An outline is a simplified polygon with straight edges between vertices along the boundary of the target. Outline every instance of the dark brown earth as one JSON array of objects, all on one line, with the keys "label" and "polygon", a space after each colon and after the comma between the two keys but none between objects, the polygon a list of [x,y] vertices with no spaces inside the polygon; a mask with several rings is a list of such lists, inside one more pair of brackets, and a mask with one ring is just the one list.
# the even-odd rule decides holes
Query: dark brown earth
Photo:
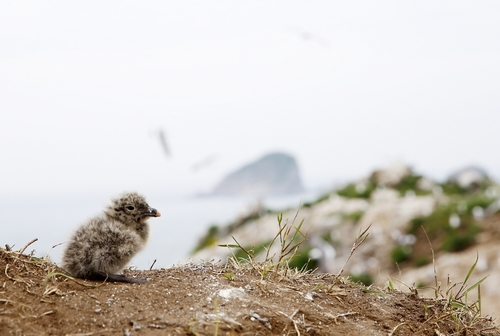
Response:
[{"label": "dark brown earth", "polygon": [[444,300],[421,299],[414,293],[405,293],[364,287],[330,275],[303,274],[289,270],[287,274],[276,275],[271,271],[263,281],[256,265],[221,266],[208,263],[181,265],[173,268],[145,271],[127,271],[127,275],[151,278],[148,284],[130,284],[74,280],[59,274],[61,270],[45,260],[0,249],[0,335],[237,335],[434,335],[500,335],[500,331],[489,318],[478,317],[473,307],[454,308]]}]

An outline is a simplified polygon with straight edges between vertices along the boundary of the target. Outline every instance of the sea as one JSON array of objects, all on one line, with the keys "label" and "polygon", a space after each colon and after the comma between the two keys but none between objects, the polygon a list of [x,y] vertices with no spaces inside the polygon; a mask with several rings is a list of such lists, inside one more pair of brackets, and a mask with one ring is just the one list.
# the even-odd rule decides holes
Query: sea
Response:
[{"label": "sea", "polygon": [[[240,215],[247,212],[259,202],[269,209],[278,210],[289,208],[298,208],[302,203],[311,201],[318,197],[318,193],[310,191],[305,193],[279,197],[270,197],[261,199],[246,197],[204,197],[189,195],[170,195],[156,196],[150,205],[161,211],[161,217],[149,219],[151,232],[147,247],[132,259],[131,265],[139,269],[149,269],[154,263],[154,268],[166,268],[189,261],[191,253],[199,240],[212,225],[224,226],[230,223]],[[3,248],[7,245],[15,250],[20,249],[33,240],[38,239],[26,248],[25,253],[32,253],[38,257],[47,257],[58,264],[61,260],[65,242],[76,228],[90,218],[101,213],[107,202],[105,198],[88,195],[69,195],[40,197],[34,196],[10,197],[0,197],[3,209],[0,213],[0,243]]]}]

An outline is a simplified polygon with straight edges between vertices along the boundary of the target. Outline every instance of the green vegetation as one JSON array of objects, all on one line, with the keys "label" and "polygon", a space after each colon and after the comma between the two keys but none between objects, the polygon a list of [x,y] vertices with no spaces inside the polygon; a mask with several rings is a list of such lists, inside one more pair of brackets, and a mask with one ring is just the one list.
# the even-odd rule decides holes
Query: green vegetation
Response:
[{"label": "green vegetation", "polygon": [[199,251],[210,246],[212,246],[216,244],[218,239],[219,229],[220,228],[216,225],[211,225],[213,226],[210,226],[205,236],[202,237],[199,241],[197,245],[194,249],[192,253],[198,252]]},{"label": "green vegetation", "polygon": [[[395,248],[391,255],[394,261],[398,262],[412,261],[417,266],[422,266],[428,263],[429,259],[423,255],[429,248],[426,235],[428,236],[432,245],[439,250],[454,252],[463,250],[475,243],[479,228],[473,217],[470,213],[465,213],[459,216],[455,211],[457,205],[442,207],[436,210],[428,216],[414,218],[410,223],[408,229],[408,233],[415,235],[417,241],[413,249],[409,250]],[[455,217],[455,225],[450,225],[451,217]]]},{"label": "green vegetation", "polygon": [[448,195],[463,195],[461,196],[470,195],[478,192],[485,191],[489,187],[493,185],[493,183],[488,177],[484,177],[484,180],[480,183],[476,184],[472,184],[470,187],[466,188],[460,187],[456,181],[447,181],[439,185],[442,187],[444,193]]},{"label": "green vegetation", "polygon": [[412,249],[410,246],[406,246],[398,245],[391,252],[391,258],[394,262],[399,264],[404,262],[410,259],[412,251]]},{"label": "green vegetation", "polygon": [[402,178],[400,182],[396,188],[400,193],[403,197],[408,190],[412,190],[417,191],[419,188],[417,186],[418,181],[420,180],[422,176],[421,175],[417,175],[411,174],[412,175],[405,176]]},{"label": "green vegetation", "polygon": [[215,224],[209,227],[205,236],[201,237],[198,243],[191,253],[195,253],[203,249],[208,247],[213,246],[218,242],[219,238],[224,236],[238,228],[258,219],[267,214],[272,213],[272,211],[268,209],[259,207],[253,211],[242,217],[237,219],[233,222],[225,227],[221,227]]},{"label": "green vegetation", "polygon": [[311,202],[305,202],[302,206],[306,208],[308,208],[322,202],[327,200],[329,199],[332,192],[331,192],[324,194],[320,196],[320,197],[315,200]]},{"label": "green vegetation", "polygon": [[293,258],[291,258],[288,264],[290,268],[294,269],[303,270],[310,270],[312,271],[318,268],[320,262],[316,259],[312,259],[309,255],[310,250],[311,252],[311,248],[307,248],[305,249],[299,250]]},{"label": "green vegetation", "polygon": [[453,190],[462,193],[451,195],[451,202],[438,208],[428,216],[414,218],[408,225],[407,233],[414,235],[418,240],[411,250],[404,246],[396,246],[391,252],[391,257],[394,262],[401,263],[412,261],[418,267],[429,263],[429,258],[424,256],[428,247],[427,238],[424,236],[427,234],[433,247],[443,251],[452,252],[461,251],[473,245],[476,241],[477,234],[481,231],[473,215],[474,209],[486,209],[496,198],[489,197],[483,192],[478,191],[471,193],[467,192],[455,185],[455,189],[451,189],[452,184],[448,182],[447,192]]},{"label": "green vegetation", "polygon": [[355,223],[357,223],[361,218],[364,215],[364,211],[356,211],[349,214],[347,214],[343,216],[344,220],[351,221]]},{"label": "green vegetation", "polygon": [[[344,197],[349,198],[362,198],[366,199],[370,197],[372,193],[377,187],[377,183],[374,176],[372,176],[367,183],[351,183],[341,189],[337,190],[337,194]],[[423,190],[418,187],[418,183],[422,176],[417,174],[411,174],[403,177],[397,185],[392,186],[390,187],[398,191],[402,197],[409,191],[414,191],[416,195],[426,195],[432,192],[429,190]]]},{"label": "green vegetation", "polygon": [[352,282],[357,283],[361,283],[366,286],[369,286],[373,284],[374,282],[373,278],[372,277],[369,273],[359,273],[361,274],[350,275],[349,277]]},{"label": "green vegetation", "polygon": [[[414,234],[417,238],[423,238],[423,233],[422,228],[425,230],[434,246],[437,246],[446,251],[459,251],[464,249],[473,244],[475,241],[476,236],[479,231],[476,223],[470,214],[465,214],[458,217],[460,221],[459,225],[456,227],[450,226],[450,217],[453,213],[449,207],[445,207],[435,211],[427,217],[419,217],[412,220],[409,227],[409,233]],[[440,245],[434,244],[440,241]]]},{"label": "green vegetation", "polygon": [[465,249],[470,246],[474,244],[476,237],[479,232],[479,227],[475,224],[471,224],[462,230],[451,230],[445,237],[442,244],[442,249],[449,252],[460,251]]},{"label": "green vegetation", "polygon": [[477,206],[478,206],[484,209],[491,205],[496,199],[495,198],[486,196],[483,192],[478,194],[474,194],[469,197],[466,199],[467,213],[472,213],[473,208]]},{"label": "green vegetation", "polygon": [[365,185],[352,183],[339,190],[337,190],[337,194],[344,197],[349,198],[362,198],[366,199],[370,197],[372,192],[376,189],[377,186],[375,182],[370,181]]},{"label": "green vegetation", "polygon": [[415,258],[415,263],[414,263],[416,267],[421,267],[426,265],[430,263],[430,259],[426,256],[420,255]]},{"label": "green vegetation", "polygon": [[439,185],[441,186],[441,187],[444,193],[448,195],[463,195],[467,194],[467,189],[462,188],[455,182],[448,181]]},{"label": "green vegetation", "polygon": [[405,196],[405,194],[409,191],[414,191],[416,195],[427,195],[433,193],[431,192],[433,191],[420,189],[418,185],[419,180],[423,177],[420,175],[415,174],[411,174],[406,176],[402,178],[398,185],[394,187],[399,191],[399,192],[401,196]]}]

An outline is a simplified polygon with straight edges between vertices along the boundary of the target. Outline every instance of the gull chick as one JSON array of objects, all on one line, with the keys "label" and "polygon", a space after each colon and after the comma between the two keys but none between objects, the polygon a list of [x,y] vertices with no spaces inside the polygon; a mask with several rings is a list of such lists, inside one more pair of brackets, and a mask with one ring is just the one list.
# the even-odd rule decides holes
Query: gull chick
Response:
[{"label": "gull chick", "polygon": [[134,283],[145,283],[148,279],[128,277],[119,273],[138,252],[143,249],[148,239],[149,227],[147,220],[151,217],[160,217],[160,212],[149,206],[144,197],[133,192],[123,194],[113,200],[101,216],[94,217],[77,229],[70,239],[63,256],[62,268],[74,277],[95,280],[105,280]]}]

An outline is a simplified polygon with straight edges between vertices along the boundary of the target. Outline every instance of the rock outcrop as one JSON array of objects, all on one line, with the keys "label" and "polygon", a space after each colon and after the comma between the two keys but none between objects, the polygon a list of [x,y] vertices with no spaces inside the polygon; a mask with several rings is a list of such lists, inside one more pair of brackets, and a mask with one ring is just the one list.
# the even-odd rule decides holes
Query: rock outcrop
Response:
[{"label": "rock outcrop", "polygon": [[[297,259],[290,261],[299,268],[306,267],[329,273],[336,273],[342,268],[361,232],[371,225],[368,238],[354,253],[343,271],[366,284],[374,283],[382,287],[388,279],[402,279],[407,285],[434,287],[432,260],[436,260],[440,265],[449,263],[446,256],[463,256],[464,263],[454,274],[465,277],[474,262],[476,250],[484,250],[477,245],[484,243],[484,237],[491,239],[488,243],[500,245],[500,236],[492,231],[495,226],[486,226],[487,221],[500,217],[500,186],[485,175],[479,174],[482,178],[467,179],[468,185],[459,177],[441,183],[415,173],[408,167],[397,165],[376,171],[367,177],[326,193],[313,202],[304,204],[300,209],[288,209],[276,212],[264,209],[245,215],[244,219],[222,228],[215,228],[201,241],[194,258],[223,260],[234,253],[217,245],[234,244],[233,236],[248,251],[255,251],[255,260],[269,255],[279,255],[279,246],[269,245],[278,230],[277,214],[282,213],[282,220],[292,222],[296,217],[295,227],[304,219],[300,232],[307,233],[307,238],[297,252]],[[488,297],[500,298],[495,281],[490,284],[486,281],[481,284],[483,311],[491,313],[496,302],[490,301]],[[490,278],[500,278],[500,261],[491,259],[490,253],[479,258],[490,261],[478,266],[474,278],[485,276],[485,272],[492,274]],[[438,269],[439,278],[447,276]],[[459,282],[464,278],[454,278],[450,281]]]},{"label": "rock outcrop", "polygon": [[453,174],[449,177],[449,181],[457,183],[459,187],[465,189],[478,188],[484,182],[488,180],[488,176],[484,169],[477,167],[473,166],[469,166],[458,171]]}]

